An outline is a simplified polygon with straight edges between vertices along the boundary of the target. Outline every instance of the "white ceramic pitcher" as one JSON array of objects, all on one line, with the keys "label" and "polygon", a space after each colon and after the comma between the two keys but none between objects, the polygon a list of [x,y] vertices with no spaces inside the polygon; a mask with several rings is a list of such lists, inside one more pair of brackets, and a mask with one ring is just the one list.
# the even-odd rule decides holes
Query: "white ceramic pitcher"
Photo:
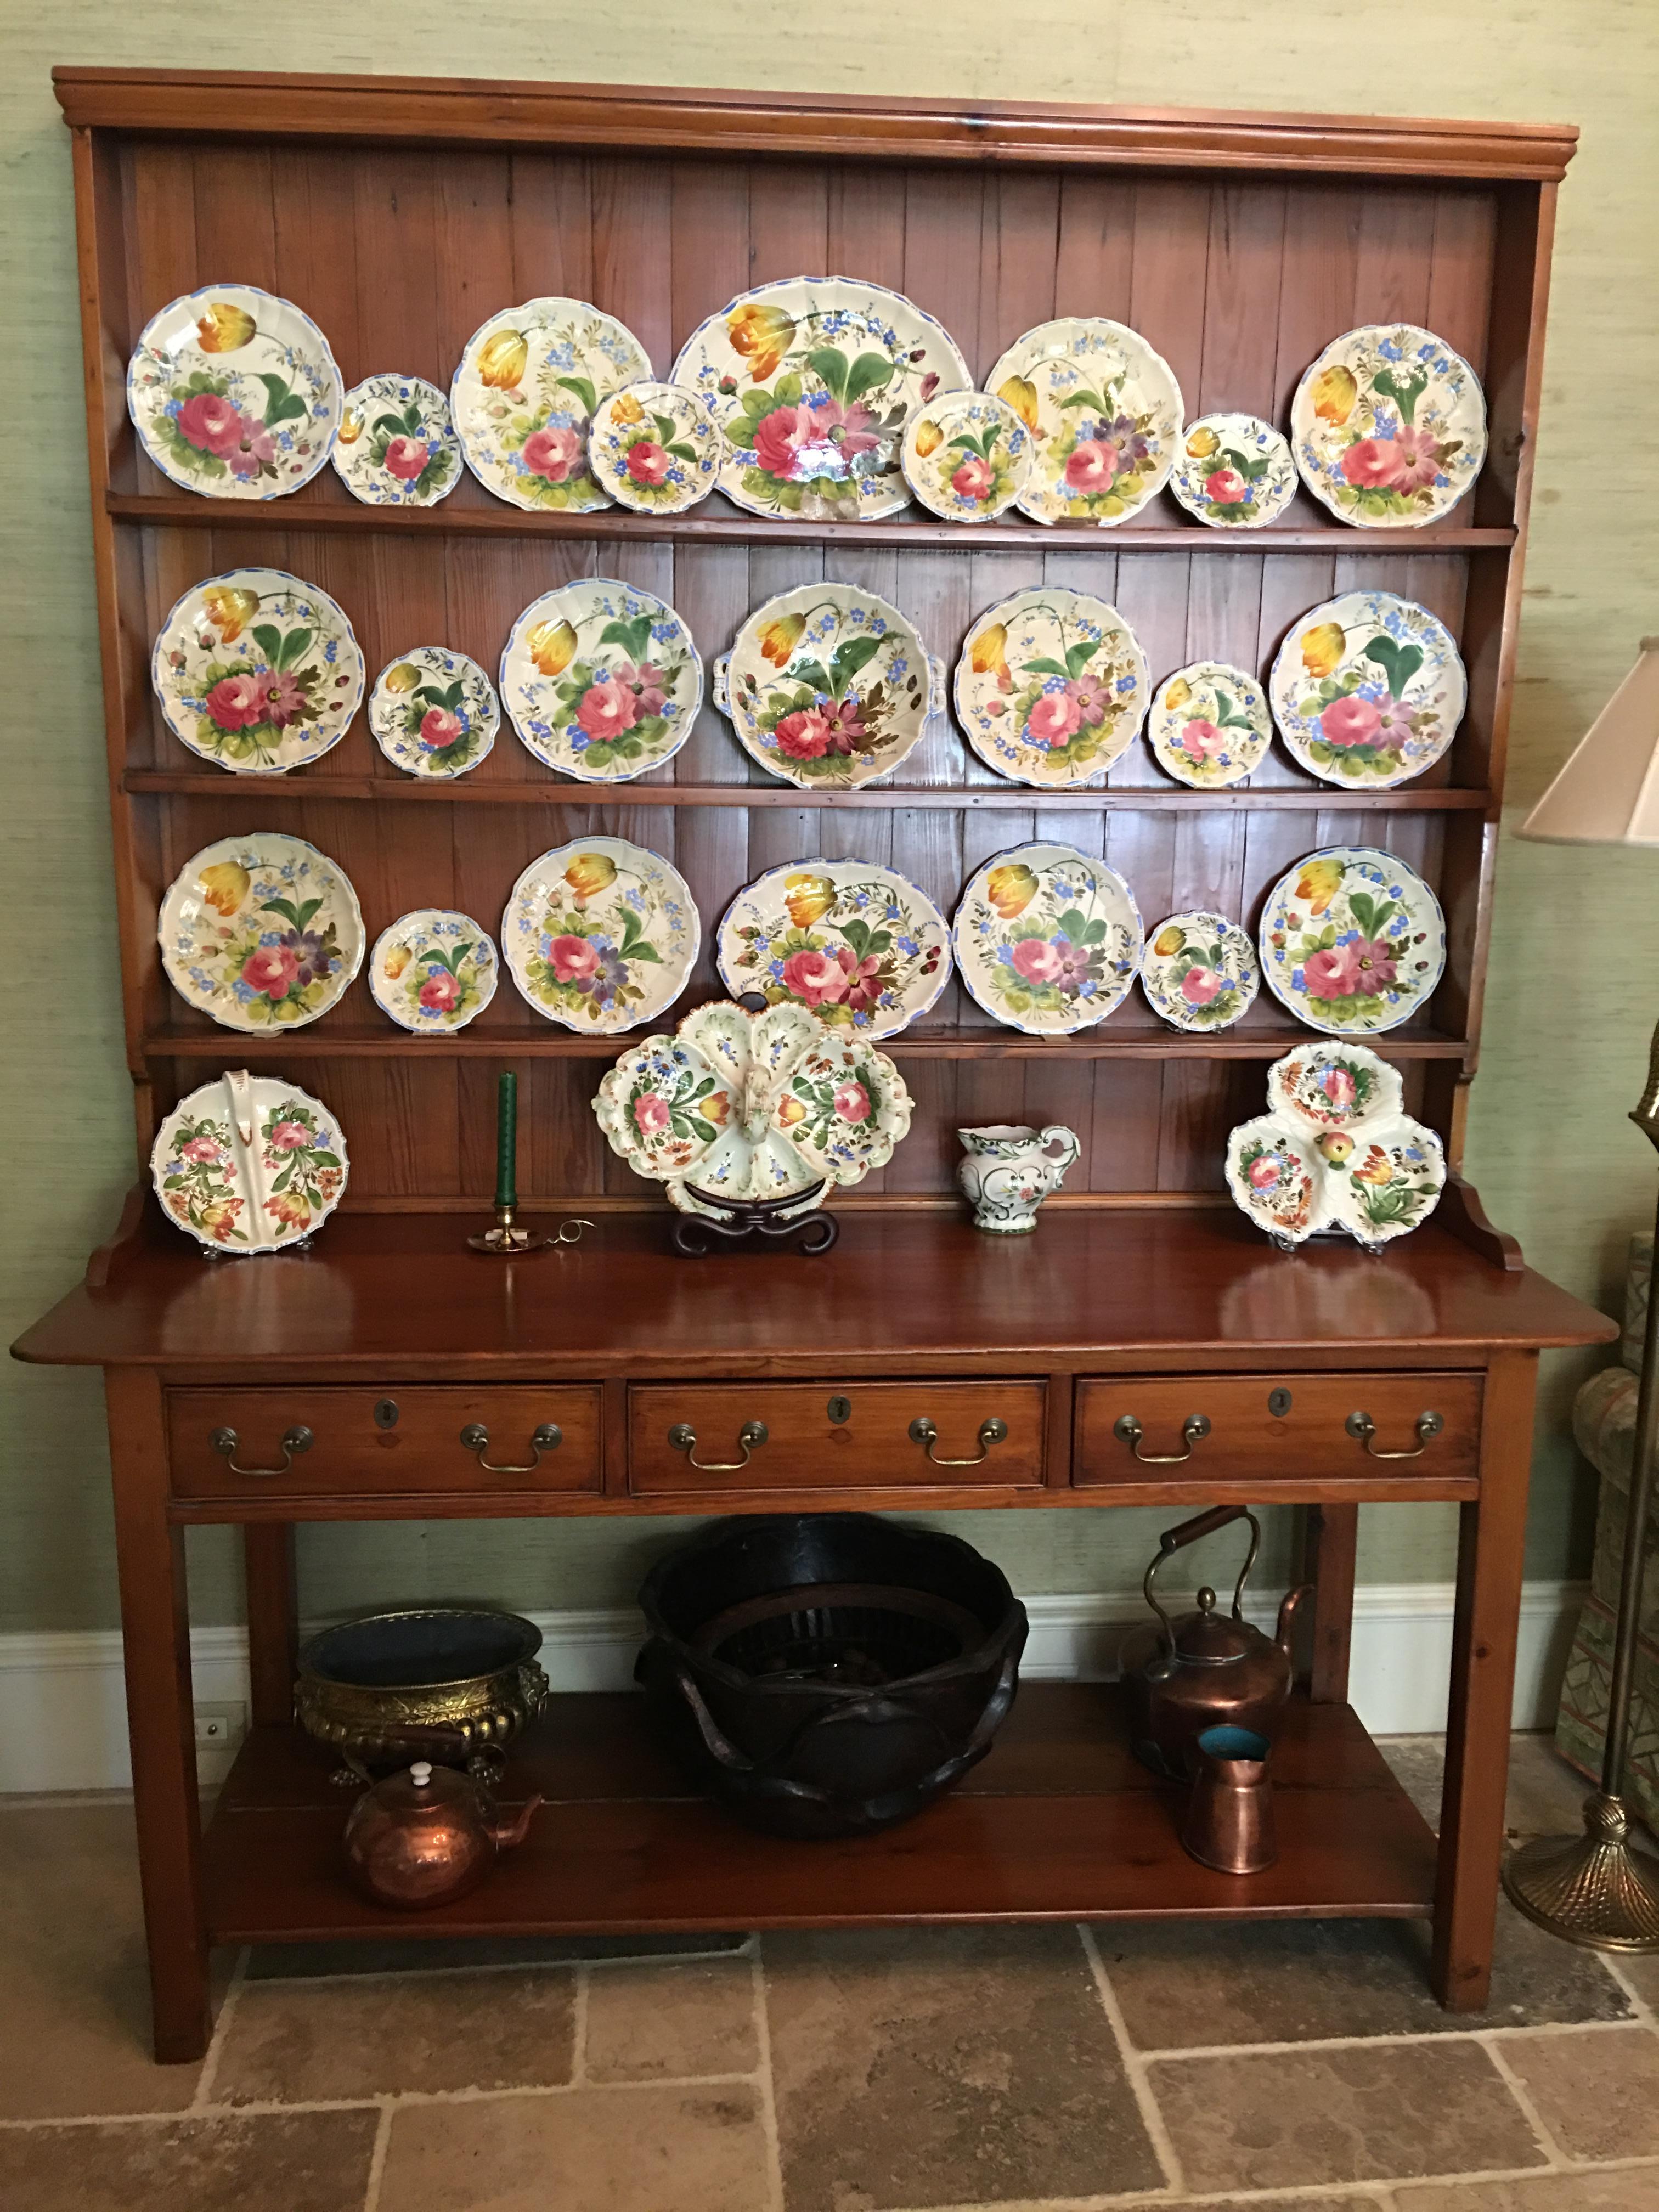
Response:
[{"label": "white ceramic pitcher", "polygon": [[957,1180],[974,1210],[974,1226],[990,1234],[1013,1235],[1030,1234],[1036,1227],[1036,1207],[1058,1187],[1081,1150],[1079,1137],[1067,1127],[1054,1124],[1039,1131],[1027,1126],[996,1125],[957,1130],[968,1156],[958,1165]]}]

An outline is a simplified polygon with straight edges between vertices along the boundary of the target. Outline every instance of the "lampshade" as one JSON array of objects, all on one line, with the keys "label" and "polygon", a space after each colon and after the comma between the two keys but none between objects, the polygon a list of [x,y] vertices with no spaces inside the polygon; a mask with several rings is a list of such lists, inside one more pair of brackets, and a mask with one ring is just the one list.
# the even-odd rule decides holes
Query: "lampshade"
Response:
[{"label": "lampshade", "polygon": [[1659,845],[1659,635],[1643,639],[1639,659],[1516,833],[1522,838],[1560,843],[1639,846]]}]

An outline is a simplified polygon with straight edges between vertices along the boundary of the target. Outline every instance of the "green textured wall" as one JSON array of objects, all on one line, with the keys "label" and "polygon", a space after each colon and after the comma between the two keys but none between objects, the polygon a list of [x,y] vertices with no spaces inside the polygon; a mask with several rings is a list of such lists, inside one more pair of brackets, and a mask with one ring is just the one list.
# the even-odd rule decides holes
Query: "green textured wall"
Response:
[{"label": "green textured wall", "polygon": [[[1350,112],[1389,111],[1577,121],[1584,139],[1563,193],[1512,752],[1510,821],[1517,820],[1659,621],[1659,456],[1648,405],[1659,281],[1658,8],[1652,0],[1469,0],[1437,13],[1325,0],[1052,0],[1032,17],[995,0],[847,0],[814,32],[794,0],[640,0],[612,15],[553,0],[457,9],[447,0],[317,4],[228,16],[168,0],[0,0],[0,111],[7,217],[0,240],[0,388],[12,393],[0,479],[0,663],[8,672],[0,847],[18,992],[8,1000],[0,1115],[9,1163],[0,1267],[0,1326],[10,1336],[66,1287],[112,1221],[134,1167],[118,1013],[84,459],[69,144],[49,88],[53,62],[451,74]],[[1621,1115],[1640,1087],[1659,913],[1659,863],[1505,843],[1500,865],[1483,1073],[1475,1091],[1468,1164],[1495,1218],[1520,1236],[1535,1265],[1612,1310],[1627,1236],[1651,1207],[1652,1156]],[[0,1631],[104,1627],[116,1619],[100,1393],[86,1376],[6,1367],[0,1376]],[[538,1607],[615,1601],[676,1524],[562,1523],[307,1531],[303,1568],[312,1610],[447,1589]],[[1123,1586],[1146,1553],[1146,1514],[957,1516],[1029,1591]],[[1540,1425],[1529,1572],[1556,1577],[1583,1566],[1595,1485],[1573,1453],[1565,1414],[1585,1360],[1549,1362]],[[1437,1580],[1450,1571],[1450,1510],[1425,1507],[1369,1515],[1361,1571],[1370,1581]],[[213,1531],[191,1547],[196,1618],[234,1620],[240,1604],[232,1546]]]}]

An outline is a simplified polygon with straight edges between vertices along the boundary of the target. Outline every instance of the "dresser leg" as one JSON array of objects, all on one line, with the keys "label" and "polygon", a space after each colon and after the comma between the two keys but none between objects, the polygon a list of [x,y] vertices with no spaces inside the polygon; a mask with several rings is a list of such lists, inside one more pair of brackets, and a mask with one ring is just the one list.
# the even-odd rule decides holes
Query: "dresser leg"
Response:
[{"label": "dresser leg", "polygon": [[1304,1529],[1301,1579],[1314,1585],[1309,1686],[1312,1702],[1341,1704],[1347,1702],[1355,1583],[1358,1506],[1341,1504],[1309,1507]]},{"label": "dresser leg", "polygon": [[285,1726],[292,1721],[297,1662],[297,1631],[294,1528],[289,1523],[251,1522],[244,1526],[246,1601],[248,1638],[252,1724],[257,1727]]}]

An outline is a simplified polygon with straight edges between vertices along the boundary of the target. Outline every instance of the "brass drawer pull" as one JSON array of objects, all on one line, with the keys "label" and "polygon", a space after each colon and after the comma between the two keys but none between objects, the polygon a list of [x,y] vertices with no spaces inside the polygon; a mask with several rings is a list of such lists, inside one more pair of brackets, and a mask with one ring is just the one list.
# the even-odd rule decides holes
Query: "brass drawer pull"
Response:
[{"label": "brass drawer pull", "polygon": [[909,1423],[908,1434],[912,1440],[924,1446],[927,1459],[933,1465],[943,1467],[963,1467],[978,1465],[987,1459],[993,1446],[1006,1440],[1009,1433],[1006,1423],[998,1417],[987,1418],[979,1426],[977,1437],[981,1449],[975,1456],[963,1458],[939,1457],[933,1449],[939,1437],[936,1425],[929,1417],[919,1416]]},{"label": "brass drawer pull", "polygon": [[673,1425],[668,1431],[667,1440],[672,1449],[685,1454],[691,1467],[705,1472],[735,1472],[748,1465],[752,1451],[767,1443],[769,1432],[765,1424],[753,1420],[744,1423],[738,1432],[738,1441],[742,1457],[732,1462],[702,1462],[694,1457],[697,1435],[690,1425],[683,1422]]},{"label": "brass drawer pull", "polygon": [[1186,1417],[1182,1431],[1185,1449],[1173,1454],[1146,1454],[1139,1447],[1145,1432],[1141,1424],[1133,1414],[1125,1413],[1114,1423],[1113,1434],[1129,1445],[1133,1457],[1141,1463],[1151,1465],[1170,1465],[1182,1463],[1192,1457],[1194,1445],[1210,1433],[1212,1425],[1208,1417],[1198,1413]]},{"label": "brass drawer pull", "polygon": [[309,1450],[314,1441],[313,1434],[307,1425],[295,1425],[289,1427],[281,1439],[279,1447],[283,1455],[281,1468],[246,1468],[237,1465],[234,1456],[239,1443],[235,1429],[222,1426],[213,1431],[209,1439],[211,1448],[228,1460],[230,1473],[243,1477],[261,1478],[279,1476],[288,1471],[294,1457]]},{"label": "brass drawer pull", "polygon": [[1362,1443],[1367,1454],[1376,1460],[1395,1461],[1413,1459],[1424,1454],[1430,1440],[1443,1430],[1444,1418],[1431,1409],[1420,1414],[1414,1426],[1418,1441],[1414,1448],[1393,1450],[1378,1450],[1374,1443],[1377,1425],[1369,1413],[1359,1410],[1351,1413],[1344,1424],[1349,1436]]},{"label": "brass drawer pull", "polygon": [[465,1449],[475,1455],[481,1470],[497,1474],[520,1474],[536,1471],[543,1453],[556,1449],[562,1443],[562,1431],[555,1423],[543,1423],[535,1429],[531,1438],[532,1459],[526,1465],[516,1465],[490,1462],[484,1455],[489,1443],[489,1431],[483,1424],[470,1423],[460,1431],[460,1440]]}]

